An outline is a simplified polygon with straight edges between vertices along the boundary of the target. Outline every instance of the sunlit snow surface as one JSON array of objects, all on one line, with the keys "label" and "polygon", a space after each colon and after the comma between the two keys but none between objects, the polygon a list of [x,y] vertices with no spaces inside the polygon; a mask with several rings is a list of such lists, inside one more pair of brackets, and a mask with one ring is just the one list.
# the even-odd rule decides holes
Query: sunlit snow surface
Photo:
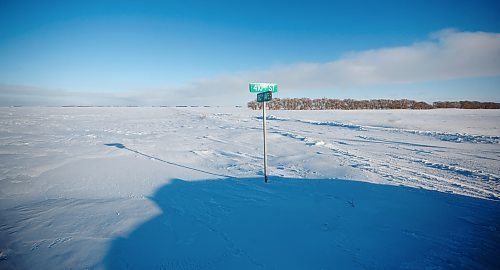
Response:
[{"label": "sunlit snow surface", "polygon": [[500,110],[358,111],[268,111],[268,142],[270,183],[264,184],[262,178],[262,112],[238,108],[0,108],[0,269],[52,269],[75,268],[140,269],[444,269],[452,268],[498,269],[500,265],[497,255],[500,247]]}]

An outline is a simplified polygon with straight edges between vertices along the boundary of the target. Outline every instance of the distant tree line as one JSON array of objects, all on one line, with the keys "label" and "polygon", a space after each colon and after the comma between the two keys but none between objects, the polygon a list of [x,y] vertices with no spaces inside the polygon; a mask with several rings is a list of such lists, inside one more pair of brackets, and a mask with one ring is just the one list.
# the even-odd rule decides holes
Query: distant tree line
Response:
[{"label": "distant tree line", "polygon": [[[266,108],[273,110],[351,110],[372,109],[376,110],[395,109],[408,109],[419,110],[445,108],[472,109],[500,109],[500,103],[490,102],[466,101],[441,101],[430,104],[424,102],[404,99],[400,100],[376,99],[375,100],[331,99],[324,98],[320,99],[298,98],[283,98],[285,99],[275,98],[271,101],[266,103]],[[262,109],[262,103],[255,101],[251,101],[246,105],[253,110]]]}]

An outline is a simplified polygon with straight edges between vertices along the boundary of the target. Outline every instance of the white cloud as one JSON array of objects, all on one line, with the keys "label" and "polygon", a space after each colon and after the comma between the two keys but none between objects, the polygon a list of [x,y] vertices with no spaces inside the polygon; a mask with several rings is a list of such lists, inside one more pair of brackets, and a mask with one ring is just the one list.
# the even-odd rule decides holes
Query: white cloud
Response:
[{"label": "white cloud", "polygon": [[[500,33],[462,32],[446,29],[432,34],[428,40],[407,46],[384,48],[349,53],[337,60],[325,63],[302,63],[284,66],[277,66],[267,70],[226,75],[208,79],[194,81],[183,87],[142,90],[111,94],[97,94],[75,93],[64,91],[55,91],[69,99],[74,98],[85,98],[89,103],[96,102],[102,105],[103,100],[113,105],[164,105],[187,104],[203,105],[207,104],[218,105],[228,105],[243,104],[254,96],[248,94],[248,83],[256,81],[274,82],[279,84],[281,89],[288,91],[314,91],[314,89],[342,89],[363,86],[395,84],[407,84],[430,81],[495,76],[500,76]],[[44,94],[37,93],[44,90],[36,89],[34,97],[48,99],[54,91],[49,91]],[[20,87],[17,97],[21,100],[29,96],[26,90]],[[16,98],[16,90],[10,86],[9,94],[10,100]],[[0,97],[5,96],[5,86],[0,88]]]},{"label": "white cloud", "polygon": [[322,64],[300,64],[268,71],[267,77],[274,78],[285,87],[292,89],[304,89],[312,85],[319,88],[332,88],[401,83],[412,83],[429,81],[500,75],[500,34],[496,33],[472,32],[457,32],[450,30],[446,30],[430,35],[433,37],[429,41],[416,43],[409,46],[386,48],[350,53],[338,60]]},{"label": "white cloud", "polygon": [[[188,86],[177,91],[186,91],[190,96],[197,95],[206,99],[208,95],[214,96],[214,92],[204,90],[217,90],[229,95],[235,99],[248,100],[248,83],[256,81],[274,82],[279,84],[281,89],[289,91],[312,91],[316,89],[343,89],[361,86],[416,83],[430,81],[495,76],[500,76],[500,33],[472,32],[459,32],[448,29],[431,34],[429,41],[415,43],[408,46],[385,48],[349,53],[337,60],[325,63],[303,63],[286,66],[278,66],[264,71],[243,73],[201,81],[197,81]],[[227,93],[231,89],[235,93]]]}]

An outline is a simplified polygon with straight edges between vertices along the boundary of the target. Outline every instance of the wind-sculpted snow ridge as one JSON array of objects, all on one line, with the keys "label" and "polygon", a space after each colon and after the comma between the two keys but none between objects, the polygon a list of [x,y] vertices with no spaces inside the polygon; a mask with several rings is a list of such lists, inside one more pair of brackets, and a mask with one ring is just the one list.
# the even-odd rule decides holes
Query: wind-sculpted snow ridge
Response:
[{"label": "wind-sculpted snow ridge", "polygon": [[[329,149],[332,155],[339,159],[341,163],[361,171],[377,175],[390,183],[443,191],[496,200],[500,200],[500,183],[498,168],[485,167],[479,163],[476,165],[472,164],[457,152],[457,160],[452,162],[438,153],[445,151],[443,146],[438,145],[440,141],[450,143],[465,142],[475,144],[492,144],[497,145],[495,136],[478,136],[458,133],[430,132],[426,131],[418,132],[412,130],[326,121],[303,120],[279,117],[280,122],[289,123],[286,127],[280,124],[281,129],[271,125],[269,132],[278,134],[301,142],[307,146]],[[309,125],[324,127],[311,132]],[[337,130],[345,130],[340,133],[341,137],[326,135],[335,134]],[[497,157],[481,157],[495,163]],[[450,140],[451,135],[460,136],[461,140]],[[383,150],[375,145],[381,144],[388,146]],[[399,133],[403,135],[405,139],[401,141]],[[372,134],[376,136],[368,136],[363,134]],[[349,138],[341,139],[348,134]],[[423,154],[428,160],[421,158]],[[428,138],[438,139],[429,141]]]},{"label": "wind-sculpted snow ridge", "polygon": [[[328,126],[346,128],[358,130],[364,130],[362,126],[350,123],[334,122],[326,122],[307,120],[290,119],[288,118],[279,117],[272,115],[268,115],[267,117],[266,115],[266,120],[286,121],[290,121],[294,122],[311,124],[316,125]],[[262,116],[259,116],[255,118],[262,121]]]},{"label": "wind-sculpted snow ridge", "polygon": [[[392,132],[401,132],[433,137],[442,141],[446,141],[460,143],[473,143],[496,144],[500,144],[500,136],[496,136],[474,135],[463,133],[452,133],[432,131],[411,130],[387,127],[368,126],[364,126],[356,124],[339,122],[331,121],[323,121],[301,120],[290,119],[278,117],[270,115],[265,118],[268,120],[291,121],[316,125],[336,127],[353,129],[354,130],[363,131],[369,129],[382,130]],[[257,117],[257,119],[262,119],[262,117]]]},{"label": "wind-sculpted snow ridge", "polygon": [[460,143],[474,143],[495,144],[500,144],[500,136],[473,135],[464,133],[452,133],[432,131],[410,130],[393,128],[369,127],[365,128],[380,129],[385,130],[393,132],[401,132],[414,134],[433,137],[442,141],[446,141]]},{"label": "wind-sculpted snow ridge", "polygon": [[331,150],[333,155],[343,160],[342,162],[354,168],[381,176],[390,183],[423,188],[434,190],[439,190],[471,196],[491,199],[496,200],[500,200],[500,179],[497,175],[478,170],[472,170],[453,165],[449,165],[438,163],[434,163],[430,161],[405,157],[400,154],[385,153],[391,159],[376,157],[376,153],[349,150],[348,144],[341,143],[337,141],[330,143],[322,140],[304,136],[289,132],[281,131],[275,129],[270,132],[278,133],[283,136],[301,141],[306,145],[324,148]]},{"label": "wind-sculpted snow ridge", "polygon": [[[292,121],[291,119],[287,118],[279,117],[272,115],[266,115],[266,120],[270,120],[283,121]],[[261,120],[264,118],[261,116],[257,116],[256,119]]]},{"label": "wind-sculpted snow ridge", "polygon": [[486,173],[480,170],[472,170],[465,168],[453,165],[448,165],[444,164],[436,163],[426,160],[414,160],[414,162],[416,162],[424,164],[424,165],[429,167],[438,169],[452,172],[463,176],[477,178],[483,181],[491,181],[495,183],[499,183],[500,185],[500,177],[497,175]]},{"label": "wind-sculpted snow ridge", "polygon": [[298,122],[311,124],[315,125],[319,125],[337,127],[346,128],[362,131],[366,129],[360,125],[352,124],[352,123],[332,122],[329,121],[325,122],[315,121],[301,120],[297,120]]}]

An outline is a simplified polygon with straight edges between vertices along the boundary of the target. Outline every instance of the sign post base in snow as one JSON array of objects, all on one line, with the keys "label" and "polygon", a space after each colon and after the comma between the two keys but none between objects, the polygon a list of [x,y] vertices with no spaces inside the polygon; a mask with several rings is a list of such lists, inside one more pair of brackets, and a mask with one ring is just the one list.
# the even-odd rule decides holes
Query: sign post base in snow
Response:
[{"label": "sign post base in snow", "polygon": [[277,84],[265,83],[250,83],[249,87],[251,92],[257,92],[257,101],[262,103],[262,107],[263,129],[264,155],[264,178],[266,184],[268,182],[267,167],[267,152],[266,129],[266,102],[272,100],[272,93],[278,90]]}]

